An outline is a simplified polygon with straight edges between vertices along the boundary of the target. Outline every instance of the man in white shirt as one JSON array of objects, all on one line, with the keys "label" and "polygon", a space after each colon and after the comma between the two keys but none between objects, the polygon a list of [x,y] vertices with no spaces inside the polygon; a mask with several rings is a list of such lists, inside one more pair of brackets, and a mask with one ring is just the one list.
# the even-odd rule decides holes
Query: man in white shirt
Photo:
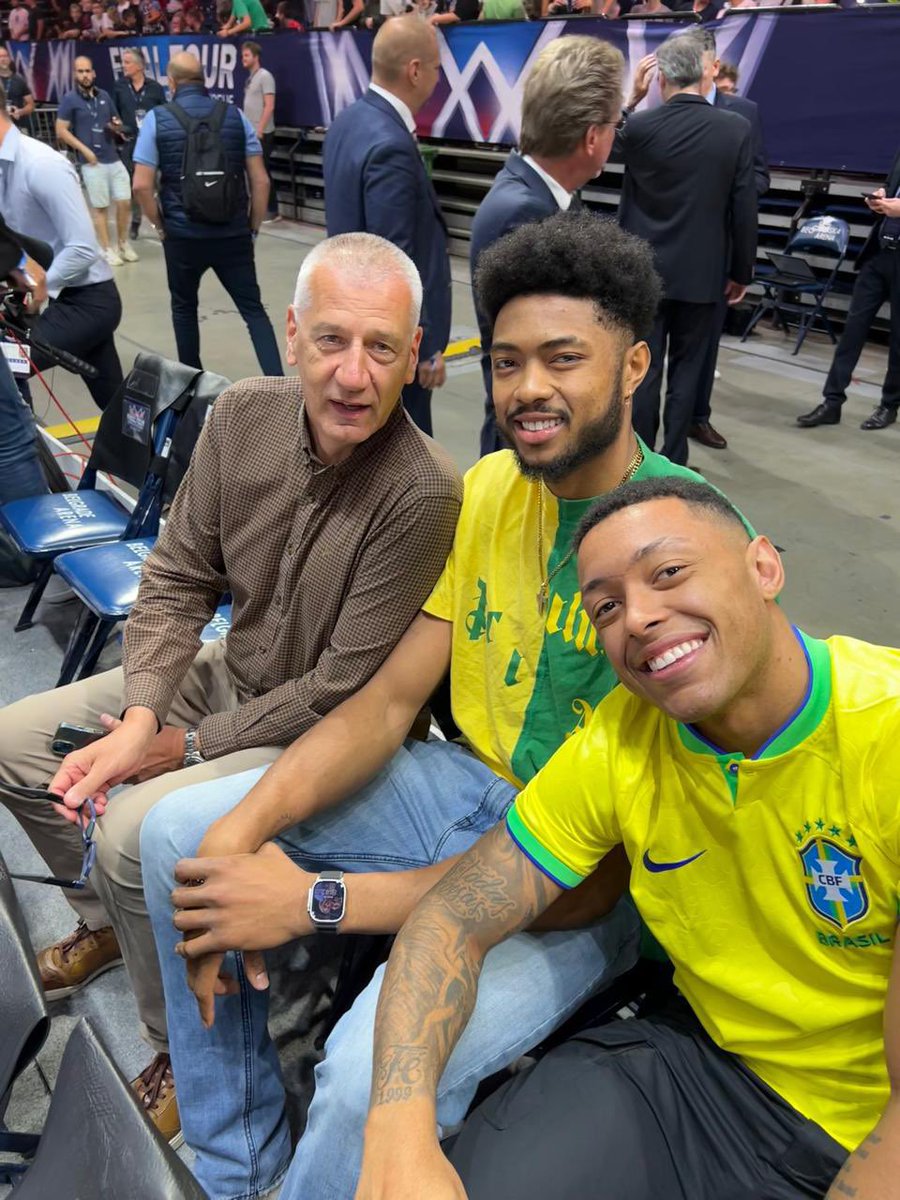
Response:
[{"label": "man in white shirt", "polygon": [[13,0],[13,6],[8,17],[9,38],[13,41],[28,41],[29,14],[23,0]]},{"label": "man in white shirt", "polygon": [[243,42],[241,53],[242,64],[248,75],[244,89],[243,112],[255,130],[262,147],[264,165],[270,179],[267,222],[273,222],[279,219],[276,182],[272,176],[271,157],[275,126],[274,114],[276,90],[275,80],[271,72],[261,66],[261,46],[255,41]]}]

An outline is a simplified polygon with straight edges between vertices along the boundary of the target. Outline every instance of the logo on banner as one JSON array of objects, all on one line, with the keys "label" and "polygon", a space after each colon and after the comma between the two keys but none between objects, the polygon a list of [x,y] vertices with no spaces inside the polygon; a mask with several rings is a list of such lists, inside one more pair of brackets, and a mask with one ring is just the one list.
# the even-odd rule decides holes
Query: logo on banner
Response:
[{"label": "logo on banner", "polygon": [[869,897],[861,872],[862,857],[849,852],[832,839],[814,835],[798,853],[804,870],[804,880],[809,901],[814,912],[841,930],[864,917],[869,909]]}]

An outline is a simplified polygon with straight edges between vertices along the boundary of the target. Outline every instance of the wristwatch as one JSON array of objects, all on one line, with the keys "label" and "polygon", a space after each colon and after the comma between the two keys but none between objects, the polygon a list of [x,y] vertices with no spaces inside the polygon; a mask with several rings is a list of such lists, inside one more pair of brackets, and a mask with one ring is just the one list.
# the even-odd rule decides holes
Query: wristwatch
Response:
[{"label": "wristwatch", "polygon": [[343,881],[343,871],[326,870],[319,873],[308,894],[307,912],[314,927],[321,932],[337,933],[346,911],[346,886]]},{"label": "wristwatch", "polygon": [[183,766],[188,767],[194,766],[202,764],[206,761],[199,748],[198,731],[197,727],[192,727],[185,730]]}]

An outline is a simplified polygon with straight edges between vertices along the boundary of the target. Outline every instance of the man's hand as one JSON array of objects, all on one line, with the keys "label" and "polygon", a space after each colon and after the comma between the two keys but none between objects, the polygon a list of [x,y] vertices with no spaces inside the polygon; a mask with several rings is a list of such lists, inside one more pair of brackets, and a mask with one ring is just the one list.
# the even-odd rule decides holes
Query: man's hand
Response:
[{"label": "man's hand", "polygon": [[26,297],[26,307],[28,312],[33,315],[39,313],[48,298],[48,293],[46,281],[46,273],[42,267],[31,258],[27,256],[24,272],[16,268],[11,273],[11,277],[14,284]]},{"label": "man's hand", "polygon": [[101,716],[101,723],[114,730],[107,736],[66,756],[47,788],[61,797],[63,802],[52,806],[62,816],[74,824],[78,818],[78,811],[86,798],[93,797],[98,817],[106,810],[108,790],[134,776],[140,769],[156,734],[156,716],[150,709],[137,706],[128,709],[122,722],[106,713]]},{"label": "man's hand", "polygon": [[98,161],[97,155],[92,150],[85,146],[81,151],[87,165],[97,165]]},{"label": "man's hand", "polygon": [[422,387],[429,389],[441,387],[446,381],[446,368],[442,353],[437,353],[428,360],[419,364],[418,371],[418,381]]},{"label": "man's hand", "polygon": [[724,293],[729,306],[733,306],[739,304],[744,298],[746,294],[748,285],[741,285],[732,280],[727,280]]},{"label": "man's hand", "polygon": [[370,1115],[366,1130],[365,1145],[360,1178],[354,1200],[433,1200],[466,1200],[466,1193],[458,1175],[441,1150],[434,1133],[430,1133],[427,1141],[403,1126],[386,1125],[380,1130],[378,1118]]},{"label": "man's hand", "polygon": [[882,216],[891,217],[900,217],[900,197],[888,198],[886,196],[884,188],[880,188],[871,199],[866,199],[866,203],[870,210]]},{"label": "man's hand", "polygon": [[[152,741],[139,767],[129,781],[142,782],[183,767],[185,750],[185,729],[166,725]],[[111,732],[122,726],[122,721],[107,714],[102,714],[100,719],[105,728]]]},{"label": "man's hand", "polygon": [[657,70],[657,62],[656,55],[651,53],[643,57],[638,64],[633,78],[631,92],[627,104],[628,109],[634,108],[645,99],[649,91],[652,80]]}]

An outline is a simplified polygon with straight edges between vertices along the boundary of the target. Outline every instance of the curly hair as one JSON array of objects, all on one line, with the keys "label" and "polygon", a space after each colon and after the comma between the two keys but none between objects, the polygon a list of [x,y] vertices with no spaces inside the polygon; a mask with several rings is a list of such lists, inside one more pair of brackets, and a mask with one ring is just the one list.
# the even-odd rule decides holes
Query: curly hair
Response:
[{"label": "curly hair", "polygon": [[656,271],[650,246],[643,240],[621,229],[616,222],[588,214],[559,212],[539,222],[522,225],[494,243],[479,256],[475,276],[476,303],[493,326],[502,307],[522,295],[556,295],[593,301],[599,323],[623,328],[637,341],[649,336],[661,294],[661,281]]}]

